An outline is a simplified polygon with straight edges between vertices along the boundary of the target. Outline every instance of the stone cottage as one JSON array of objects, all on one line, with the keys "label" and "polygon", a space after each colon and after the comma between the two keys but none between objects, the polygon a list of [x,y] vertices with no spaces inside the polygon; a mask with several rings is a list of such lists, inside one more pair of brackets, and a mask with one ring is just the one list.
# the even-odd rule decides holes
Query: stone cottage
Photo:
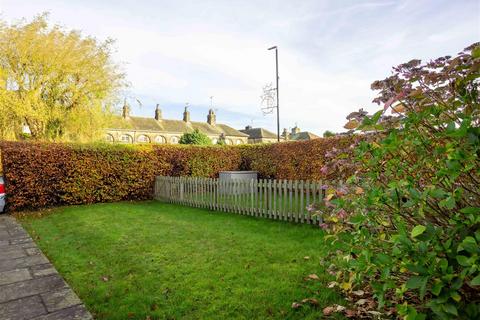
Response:
[{"label": "stone cottage", "polygon": [[[267,130],[263,128],[254,128],[251,126],[246,126],[245,129],[238,130],[248,135],[248,144],[267,143],[274,143],[278,142],[276,134]],[[302,131],[296,125],[289,133],[286,128],[285,128],[280,138],[280,142],[291,141],[301,141],[312,140],[320,137],[308,131]]]},{"label": "stone cottage", "polygon": [[297,125],[293,128],[292,128],[290,133],[288,132],[286,128],[284,130],[282,134],[283,139],[287,141],[304,141],[316,139],[320,137],[310,132],[306,131],[301,131],[299,127]]},{"label": "stone cottage", "polygon": [[239,130],[240,131],[248,135],[248,143],[252,144],[263,143],[274,143],[278,142],[277,137],[277,135],[263,128],[254,128],[251,126],[246,126],[245,129]]},{"label": "stone cottage", "polygon": [[193,131],[197,129],[208,136],[214,145],[221,140],[230,145],[246,144],[248,141],[248,135],[237,130],[227,125],[216,122],[216,116],[214,110],[210,109],[207,118],[207,122],[201,122],[191,121],[190,117],[190,113],[187,106],[183,113],[183,120],[163,119],[161,110],[158,103],[155,110],[155,116],[151,118],[131,116],[129,104],[124,103],[122,115],[115,120],[111,128],[106,128],[105,139],[110,142],[131,143],[147,143],[170,144],[177,144],[184,133]]}]

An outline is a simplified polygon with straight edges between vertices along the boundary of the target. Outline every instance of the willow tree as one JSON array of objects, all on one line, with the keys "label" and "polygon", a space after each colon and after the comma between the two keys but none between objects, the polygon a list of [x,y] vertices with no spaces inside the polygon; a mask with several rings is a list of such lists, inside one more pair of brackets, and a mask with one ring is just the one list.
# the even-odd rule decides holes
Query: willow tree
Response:
[{"label": "willow tree", "polygon": [[57,25],[49,26],[46,15],[41,15],[28,22],[24,21],[10,25],[0,21],[0,139],[12,139],[21,135],[23,128],[28,127],[32,138],[38,140],[75,141],[91,141],[99,138],[103,129],[109,120],[110,111],[119,91],[124,86],[124,75],[112,60],[112,40],[101,42],[91,37],[83,37],[79,31],[69,31]]}]

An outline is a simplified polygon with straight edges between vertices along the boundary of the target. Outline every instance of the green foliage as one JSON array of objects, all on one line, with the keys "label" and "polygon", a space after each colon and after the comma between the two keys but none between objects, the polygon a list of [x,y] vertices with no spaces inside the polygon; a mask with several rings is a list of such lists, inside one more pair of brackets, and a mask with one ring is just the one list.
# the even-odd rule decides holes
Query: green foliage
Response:
[{"label": "green foliage", "polygon": [[197,129],[196,129],[192,132],[188,132],[183,134],[180,139],[179,142],[180,144],[195,145],[211,145],[212,143],[209,137],[205,134],[201,132]]},{"label": "green foliage", "polygon": [[22,21],[17,24],[8,25],[0,20],[0,140],[8,140],[21,139],[23,124],[29,127],[32,139],[46,141],[93,141],[102,136],[118,92],[124,85],[124,76],[112,61],[112,40],[100,42],[90,37],[84,37],[77,31],[68,31],[57,25],[49,26],[46,15],[40,15],[30,22]]},{"label": "green foliage", "polygon": [[[346,187],[333,189],[329,200],[332,208],[325,216],[325,228],[331,231],[334,237],[346,232],[350,235],[349,250],[341,254],[337,276],[340,283],[353,283],[351,287],[342,287],[347,294],[355,287],[362,287],[371,292],[381,310],[395,309],[398,315],[410,319],[440,318],[478,319],[480,315],[480,134],[480,106],[478,93],[480,60],[474,53],[480,49],[476,43],[455,57],[444,57],[422,64],[417,60],[398,66],[390,78],[372,83],[372,88],[381,91],[375,101],[384,105],[384,109],[373,116],[366,116],[360,129],[380,129],[384,131],[358,144],[357,165],[361,174],[352,177]],[[393,115],[385,114],[390,109]]]},{"label": "green foliage", "polygon": [[336,135],[335,133],[328,130],[327,130],[323,133],[323,137],[325,138],[332,137]]}]

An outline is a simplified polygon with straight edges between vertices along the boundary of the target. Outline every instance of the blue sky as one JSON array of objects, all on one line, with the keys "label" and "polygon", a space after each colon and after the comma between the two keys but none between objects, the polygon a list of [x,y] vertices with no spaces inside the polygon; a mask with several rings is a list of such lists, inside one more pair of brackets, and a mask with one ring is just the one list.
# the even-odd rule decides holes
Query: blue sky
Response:
[{"label": "blue sky", "polygon": [[[35,15],[46,11],[50,12],[50,20],[71,29],[76,29],[102,40],[109,38],[116,39],[115,60],[122,64],[131,86],[126,93],[133,105],[133,114],[153,116],[155,104],[160,103],[165,117],[180,119],[184,104],[189,102],[193,120],[205,121],[212,95],[218,121],[240,128],[246,125],[261,126],[274,131],[276,127],[274,115],[264,116],[260,110],[260,97],[263,85],[274,81],[274,53],[266,49],[273,45],[279,46],[281,127],[291,128],[297,123],[301,129],[320,134],[327,130],[340,132],[349,112],[360,107],[373,111],[378,107],[370,102],[376,95],[370,88],[371,81],[389,76],[392,66],[416,58],[427,59],[449,54],[454,54],[472,43],[480,40],[480,0],[376,0],[358,1],[334,0],[258,1],[238,0],[220,1],[155,1],[139,0],[133,1],[13,0],[0,0],[1,18],[11,22],[23,17],[30,19]],[[144,106],[136,105],[133,98],[138,98]]]}]

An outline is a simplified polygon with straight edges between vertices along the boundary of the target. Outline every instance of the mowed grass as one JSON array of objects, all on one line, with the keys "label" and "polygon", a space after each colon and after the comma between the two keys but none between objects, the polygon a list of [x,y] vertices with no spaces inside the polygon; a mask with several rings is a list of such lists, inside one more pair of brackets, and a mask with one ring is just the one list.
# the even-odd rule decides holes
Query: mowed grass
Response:
[{"label": "mowed grass", "polygon": [[[268,220],[175,205],[152,201],[148,202],[102,204],[65,207],[53,209],[48,214],[38,217],[34,214],[21,219],[22,223],[63,276],[85,303],[96,319],[318,319],[322,314],[322,308],[333,303],[343,303],[341,297],[326,285],[331,279],[322,263],[322,259],[331,248],[323,240],[324,233],[316,227]],[[305,298],[317,298],[319,306],[306,305],[298,309],[292,309],[291,303]],[[321,280],[303,280],[311,273],[317,274]]]}]

